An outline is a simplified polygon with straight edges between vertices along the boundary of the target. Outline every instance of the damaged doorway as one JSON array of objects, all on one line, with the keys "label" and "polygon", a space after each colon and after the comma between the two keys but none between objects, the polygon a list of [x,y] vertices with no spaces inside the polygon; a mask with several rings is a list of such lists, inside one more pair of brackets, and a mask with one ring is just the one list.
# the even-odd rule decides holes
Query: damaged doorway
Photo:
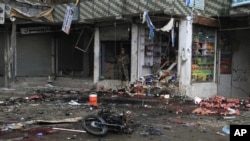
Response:
[{"label": "damaged doorway", "polygon": [[[122,47],[123,48],[125,49],[125,53],[131,58],[131,25],[129,24],[124,24],[117,22],[111,22],[110,25],[105,25],[107,26],[100,27],[100,40],[101,46],[100,50],[101,52],[100,57],[101,61],[100,66],[100,79],[106,79],[119,80],[119,74],[117,64],[117,56],[119,56]],[[130,77],[130,73],[131,61],[130,59],[130,64],[128,68],[129,74]]]},{"label": "damaged doorway", "polygon": [[61,32],[56,35],[57,39],[57,64],[57,77],[61,77],[84,78],[89,80],[93,78],[93,41],[94,32],[91,28],[83,27],[79,27],[75,25],[71,28],[70,34],[66,34]]},{"label": "damaged doorway", "polygon": [[[118,70],[117,61],[117,57],[120,53],[122,47],[123,48],[125,49],[125,53],[128,54],[129,58],[131,58],[131,45],[130,41],[120,41],[116,42],[112,41],[104,41],[102,42],[101,43],[101,76],[105,79],[111,79],[116,80],[120,79],[118,74],[119,74]],[[128,70],[130,75],[130,67],[131,65],[130,64]],[[129,63],[131,64],[131,62]]]}]

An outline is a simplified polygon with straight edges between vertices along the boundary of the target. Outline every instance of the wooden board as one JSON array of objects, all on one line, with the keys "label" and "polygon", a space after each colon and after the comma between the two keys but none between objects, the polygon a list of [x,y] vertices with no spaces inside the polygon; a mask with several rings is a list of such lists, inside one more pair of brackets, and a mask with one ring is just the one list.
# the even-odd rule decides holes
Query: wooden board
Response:
[{"label": "wooden board", "polygon": [[200,16],[195,16],[193,20],[193,23],[196,24],[207,26],[215,27],[219,27],[219,23],[217,19],[211,18]]}]

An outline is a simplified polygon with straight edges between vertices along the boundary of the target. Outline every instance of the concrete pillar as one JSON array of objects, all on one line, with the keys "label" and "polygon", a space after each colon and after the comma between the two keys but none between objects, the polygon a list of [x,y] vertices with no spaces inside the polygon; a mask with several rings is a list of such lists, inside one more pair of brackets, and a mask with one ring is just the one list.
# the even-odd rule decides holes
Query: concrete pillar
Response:
[{"label": "concrete pillar", "polygon": [[138,39],[139,30],[138,25],[134,24],[132,24],[132,30],[131,28],[132,33],[130,34],[132,34],[131,41],[131,74],[129,75],[131,75],[130,79],[131,77],[131,82],[136,82],[134,81],[138,80],[138,58],[139,60],[138,55],[138,41],[139,37]]},{"label": "concrete pillar", "polygon": [[191,58],[192,50],[192,18],[189,16],[184,19],[182,19],[180,20],[179,29],[179,42],[178,65],[178,69],[179,83],[180,91],[182,94],[186,94],[186,90],[188,85],[189,87],[191,80],[191,68],[192,62]]},{"label": "concrete pillar", "polygon": [[[9,87],[8,71],[8,53],[9,45],[10,41],[9,41],[10,39],[9,32],[8,32],[4,35],[4,42],[5,40],[4,47],[5,45],[4,50],[4,85],[5,87]],[[8,29],[6,30],[7,31],[8,31]]]},{"label": "concrete pillar", "polygon": [[15,58],[16,54],[16,23],[13,22],[12,24],[12,28],[10,29],[12,29],[10,41],[10,45],[7,45],[5,49],[5,60],[4,58],[5,62],[5,85],[6,87],[10,87],[10,83],[15,81],[16,69],[15,71],[16,65],[16,56]]},{"label": "concrete pillar", "polygon": [[97,27],[95,28],[94,43],[94,73],[93,82],[96,83],[99,81],[100,71],[100,39],[99,28]]}]

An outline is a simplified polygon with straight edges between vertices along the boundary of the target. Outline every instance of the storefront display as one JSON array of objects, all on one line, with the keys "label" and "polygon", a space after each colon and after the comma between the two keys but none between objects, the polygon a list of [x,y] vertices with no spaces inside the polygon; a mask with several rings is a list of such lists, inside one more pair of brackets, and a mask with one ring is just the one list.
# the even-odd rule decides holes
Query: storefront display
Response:
[{"label": "storefront display", "polygon": [[215,64],[214,62],[215,58],[216,38],[216,30],[207,27],[199,26],[193,26],[193,31],[192,50],[192,82],[212,82],[214,79],[214,72]]}]

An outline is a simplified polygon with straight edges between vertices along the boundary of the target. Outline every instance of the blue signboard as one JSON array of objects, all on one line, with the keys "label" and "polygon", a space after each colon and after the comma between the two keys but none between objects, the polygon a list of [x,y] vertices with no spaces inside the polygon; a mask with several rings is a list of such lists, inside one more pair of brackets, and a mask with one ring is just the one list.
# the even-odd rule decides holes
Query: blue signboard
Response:
[{"label": "blue signboard", "polygon": [[250,4],[250,0],[232,0],[232,7],[234,7],[244,5]]},{"label": "blue signboard", "polygon": [[72,21],[77,21],[79,18],[79,9],[77,5],[73,4],[67,4],[67,6],[68,6],[74,11],[72,19]]},{"label": "blue signboard", "polygon": [[72,20],[74,21],[78,20],[79,16],[79,12],[78,7],[74,5],[73,7],[72,5],[72,8],[74,12]]},{"label": "blue signboard", "polygon": [[192,7],[200,10],[204,10],[205,4],[205,0],[186,0],[186,6],[188,7]]}]

